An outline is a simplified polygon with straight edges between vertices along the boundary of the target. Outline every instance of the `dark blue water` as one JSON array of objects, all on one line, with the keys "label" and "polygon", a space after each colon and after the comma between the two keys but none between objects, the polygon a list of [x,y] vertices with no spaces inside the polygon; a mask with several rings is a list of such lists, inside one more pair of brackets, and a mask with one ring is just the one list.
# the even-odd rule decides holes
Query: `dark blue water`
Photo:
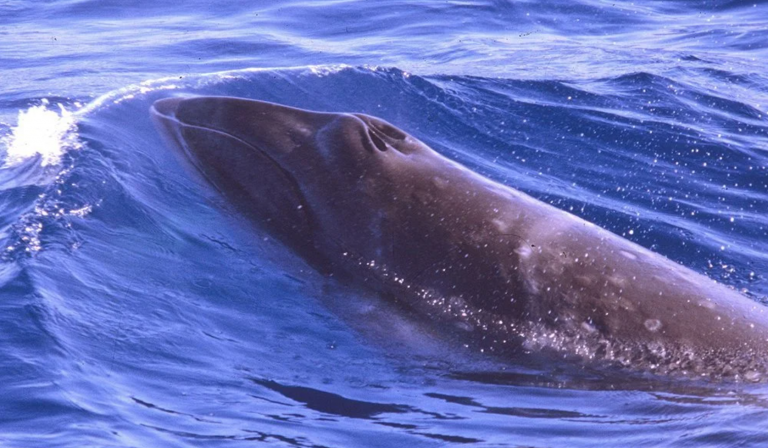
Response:
[{"label": "dark blue water", "polygon": [[367,1],[189,2],[88,0],[44,1],[12,0],[0,4],[0,443],[12,447],[297,446],[301,447],[502,446],[765,446],[768,442],[768,388],[764,385],[669,379],[548,364],[506,364],[430,338],[372,293],[332,282],[243,220],[215,191],[197,181],[161,142],[147,117],[153,100],[177,94],[234,95],[320,110],[362,112],[384,118],[472,169],[607,228],[765,303],[768,293],[768,6],[744,1]]}]

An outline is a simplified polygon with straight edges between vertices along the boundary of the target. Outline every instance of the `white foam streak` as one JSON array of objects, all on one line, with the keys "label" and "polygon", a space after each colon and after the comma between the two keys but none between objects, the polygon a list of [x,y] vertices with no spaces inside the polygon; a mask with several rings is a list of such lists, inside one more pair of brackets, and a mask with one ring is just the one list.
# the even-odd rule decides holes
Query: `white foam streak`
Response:
[{"label": "white foam streak", "polygon": [[[198,89],[228,81],[242,79],[253,73],[276,72],[283,72],[292,71],[299,72],[306,71],[316,76],[324,76],[340,72],[353,67],[345,64],[334,64],[332,65],[312,65],[285,67],[256,67],[205,73],[188,76],[181,80],[175,76],[144,81],[140,83],[131,85],[108,93],[97,98],[75,113],[75,115],[82,116],[109,105],[115,105],[140,95],[162,90],[175,90],[187,88],[193,88]],[[375,71],[376,67],[368,69]]]}]

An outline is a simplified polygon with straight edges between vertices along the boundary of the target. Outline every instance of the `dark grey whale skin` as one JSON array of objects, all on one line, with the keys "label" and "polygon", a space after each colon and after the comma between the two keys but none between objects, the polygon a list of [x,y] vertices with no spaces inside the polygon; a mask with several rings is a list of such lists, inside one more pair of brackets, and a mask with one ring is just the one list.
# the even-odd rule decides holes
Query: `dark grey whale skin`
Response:
[{"label": "dark grey whale skin", "polygon": [[346,274],[407,305],[411,311],[472,341],[473,347],[501,355],[540,350],[662,373],[758,380],[765,374],[768,342],[768,317],[765,307],[716,282],[588,222],[486,178],[446,158],[407,133],[378,118],[360,114],[313,112],[265,102],[226,97],[163,98],[152,105],[151,115],[160,133],[185,161],[246,214],[318,268],[331,273]]}]

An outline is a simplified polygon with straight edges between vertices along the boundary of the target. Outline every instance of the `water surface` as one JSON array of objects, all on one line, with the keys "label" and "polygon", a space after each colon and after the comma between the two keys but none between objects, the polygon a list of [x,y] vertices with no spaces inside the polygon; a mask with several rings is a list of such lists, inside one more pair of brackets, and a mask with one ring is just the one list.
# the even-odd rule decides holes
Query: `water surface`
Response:
[{"label": "water surface", "polygon": [[765,446],[768,393],[764,385],[671,379],[530,362],[505,363],[419,336],[388,339],[370,327],[370,309],[387,305],[370,292],[331,282],[243,220],[220,196],[189,173],[159,139],[147,115],[152,101],[174,94],[234,95],[318,110],[361,112],[382,117],[478,172],[591,221],[764,302],[768,296],[768,44],[768,11],[764,5],[738,1],[447,1],[339,1],[206,2],[0,1],[0,239],[0,441],[9,446],[383,446]]}]

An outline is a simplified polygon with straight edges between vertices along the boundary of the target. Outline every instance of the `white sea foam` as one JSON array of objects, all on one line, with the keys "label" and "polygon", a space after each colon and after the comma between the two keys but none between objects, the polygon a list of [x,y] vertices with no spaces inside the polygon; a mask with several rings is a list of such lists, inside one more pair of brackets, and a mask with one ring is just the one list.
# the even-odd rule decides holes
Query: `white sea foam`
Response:
[{"label": "white sea foam", "polygon": [[62,155],[71,149],[79,149],[81,145],[78,138],[75,115],[58,104],[58,112],[54,109],[48,109],[49,102],[45,99],[42,104],[19,112],[17,125],[11,129],[11,133],[0,141],[5,147],[5,154],[4,167],[10,167],[15,166],[32,157],[40,156],[40,165],[46,166],[59,164]]}]

